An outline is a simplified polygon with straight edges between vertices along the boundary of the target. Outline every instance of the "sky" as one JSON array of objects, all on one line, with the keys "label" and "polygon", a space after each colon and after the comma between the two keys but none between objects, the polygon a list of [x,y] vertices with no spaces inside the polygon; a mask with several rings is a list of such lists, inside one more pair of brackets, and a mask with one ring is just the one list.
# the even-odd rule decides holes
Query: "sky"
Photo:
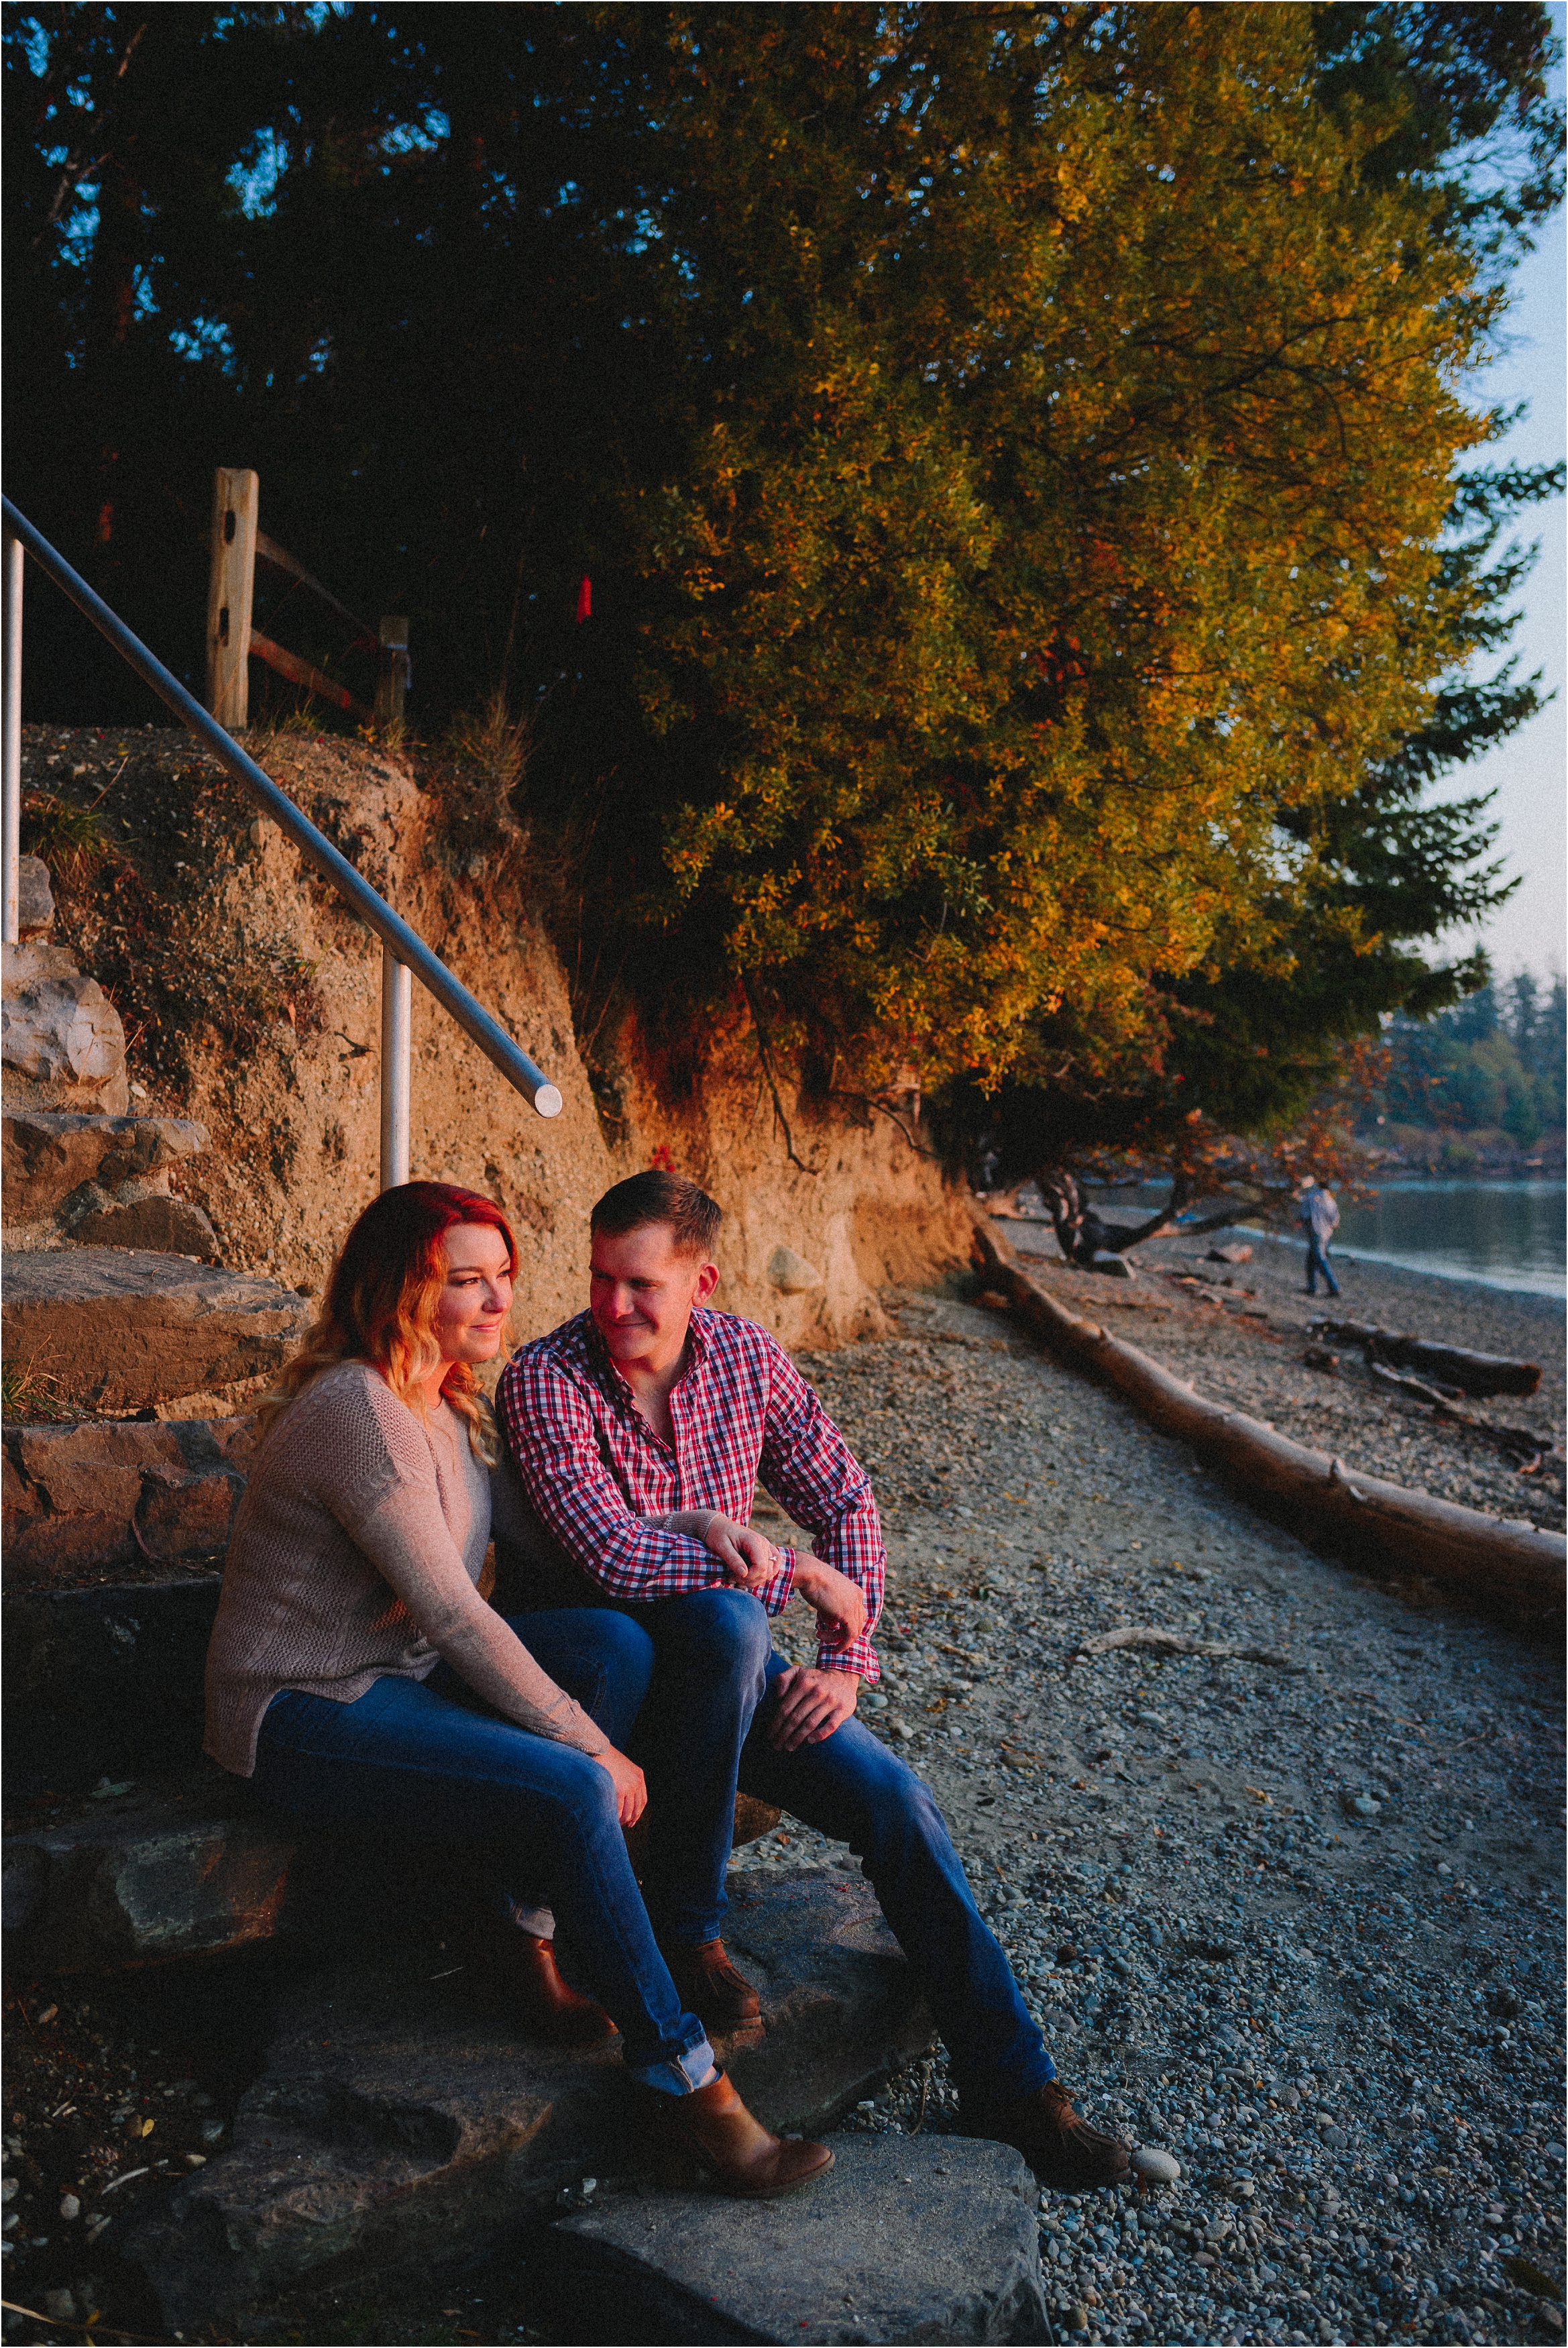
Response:
[{"label": "sky", "polygon": [[[1522,593],[1522,622],[1513,640],[1522,675],[1542,670],[1543,689],[1557,696],[1531,724],[1446,781],[1439,796],[1464,797],[1479,787],[1497,791],[1491,815],[1501,827],[1496,851],[1522,885],[1476,933],[1501,977],[1522,966],[1542,973],[1564,968],[1568,886],[1568,704],[1564,677],[1564,645],[1568,632],[1568,510],[1561,498],[1530,514],[1523,537],[1541,540],[1541,556]],[[1542,234],[1537,249],[1517,270],[1504,354],[1471,386],[1479,404],[1509,406],[1528,400],[1530,414],[1487,453],[1487,462],[1561,460],[1568,444],[1568,233],[1561,207]],[[1560,37],[1568,25],[1568,6],[1558,3],[1551,10]],[[1469,932],[1446,942],[1468,947]]]}]

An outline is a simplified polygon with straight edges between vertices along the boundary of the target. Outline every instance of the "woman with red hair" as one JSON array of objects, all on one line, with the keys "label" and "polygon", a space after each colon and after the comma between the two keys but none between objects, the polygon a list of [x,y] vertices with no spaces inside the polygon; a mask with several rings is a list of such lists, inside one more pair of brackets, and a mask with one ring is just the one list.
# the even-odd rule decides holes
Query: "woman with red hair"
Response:
[{"label": "woman with red hair", "polygon": [[[753,2119],[715,2063],[701,2022],[684,2010],[653,1937],[623,1839],[646,1804],[642,1772],[623,1750],[652,1672],[652,1644],[641,1626],[615,1611],[572,1607],[503,1618],[477,1590],[489,1538],[494,1426],[476,1371],[499,1352],[518,1265],[507,1220],[489,1200],[447,1184],[414,1181],[383,1193],[356,1220],[332,1271],[323,1312],[262,1407],[262,1435],[234,1528],[207,1666],[207,1752],[294,1817],[466,1846],[491,1873],[487,1938],[523,2026],[563,2043],[589,2044],[620,2032],[626,2061],[666,2151],[694,2155],[733,2191],[764,2199],[794,2188],[831,2163],[827,2147],[774,2137]],[[567,1926],[597,2003],[569,1988],[554,1962],[555,1912]]]}]

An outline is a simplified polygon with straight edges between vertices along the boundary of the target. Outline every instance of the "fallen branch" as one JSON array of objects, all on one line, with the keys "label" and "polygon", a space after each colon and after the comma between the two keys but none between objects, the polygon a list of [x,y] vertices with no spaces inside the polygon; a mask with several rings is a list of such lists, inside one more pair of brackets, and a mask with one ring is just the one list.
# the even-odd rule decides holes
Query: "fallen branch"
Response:
[{"label": "fallen branch", "polygon": [[1127,1627],[1102,1633],[1082,1643],[1076,1653],[1086,1658],[1121,1648],[1135,1648],[1164,1653],[1246,1661],[1271,1665],[1294,1673],[1305,1673],[1309,1667],[1275,1651],[1200,1640],[1180,1633],[1153,1627]]},{"label": "fallen branch", "polygon": [[1369,1359],[1395,1367],[1415,1370],[1478,1399],[1500,1394],[1520,1396],[1534,1395],[1542,1375],[1539,1365],[1516,1359],[1491,1356],[1350,1321],[1325,1320],[1312,1323],[1314,1330],[1328,1337],[1364,1347]]},{"label": "fallen branch", "polygon": [[1020,1316],[1053,1349],[1117,1387],[1158,1427],[1187,1441],[1223,1468],[1243,1493],[1289,1510],[1293,1524],[1305,1532],[1338,1534],[1440,1582],[1467,1590],[1508,1611],[1520,1624],[1538,1629],[1562,1614],[1568,1555],[1563,1537],[1519,1519],[1505,1520],[1345,1468],[1340,1461],[1289,1440],[1239,1411],[1202,1397],[1144,1353],[1066,1309],[1020,1267],[1005,1238],[984,1219],[976,1219],[976,1245],[988,1268],[1012,1296]]}]

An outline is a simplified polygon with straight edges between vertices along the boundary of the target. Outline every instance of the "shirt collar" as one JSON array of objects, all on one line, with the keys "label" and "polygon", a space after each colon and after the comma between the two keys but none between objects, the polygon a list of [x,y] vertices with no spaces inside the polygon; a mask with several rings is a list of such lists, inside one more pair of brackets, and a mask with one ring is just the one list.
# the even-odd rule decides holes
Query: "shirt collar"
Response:
[{"label": "shirt collar", "polygon": [[[584,1351],[590,1369],[610,1399],[620,1402],[629,1409],[635,1409],[630,1385],[610,1355],[590,1311],[585,1311],[581,1317]],[[688,1333],[688,1359],[671,1394],[680,1391],[702,1368],[712,1346],[711,1316],[702,1307],[693,1308]]]}]

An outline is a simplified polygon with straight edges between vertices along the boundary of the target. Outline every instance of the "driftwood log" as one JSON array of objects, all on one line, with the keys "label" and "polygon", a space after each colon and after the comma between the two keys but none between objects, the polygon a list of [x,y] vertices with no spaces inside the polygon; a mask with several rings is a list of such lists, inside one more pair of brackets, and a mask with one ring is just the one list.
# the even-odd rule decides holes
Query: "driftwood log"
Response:
[{"label": "driftwood log", "polygon": [[1368,1373],[1380,1385],[1429,1406],[1440,1420],[1466,1428],[1511,1456],[1539,1464],[1543,1455],[1554,1447],[1543,1437],[1531,1430],[1496,1424],[1458,1407],[1453,1399],[1454,1388],[1442,1388],[1403,1375],[1374,1360],[1368,1363]]},{"label": "driftwood log", "polygon": [[1369,1359],[1394,1367],[1412,1370],[1478,1399],[1496,1395],[1528,1396],[1538,1391],[1542,1374],[1540,1365],[1521,1360],[1490,1356],[1354,1321],[1323,1320],[1312,1325],[1325,1336],[1364,1347]]},{"label": "driftwood log", "polygon": [[1339,1460],[1290,1441],[1256,1419],[1202,1396],[1143,1352],[1071,1312],[1021,1269],[1008,1241],[987,1220],[976,1220],[976,1244],[995,1286],[1007,1288],[1022,1319],[1055,1351],[1117,1387],[1160,1429],[1182,1437],[1223,1469],[1239,1491],[1275,1509],[1287,1509],[1293,1526],[1372,1551],[1508,1613],[1522,1627],[1539,1629],[1562,1616],[1568,1564],[1565,1538],[1521,1520],[1505,1520],[1345,1468]]}]

